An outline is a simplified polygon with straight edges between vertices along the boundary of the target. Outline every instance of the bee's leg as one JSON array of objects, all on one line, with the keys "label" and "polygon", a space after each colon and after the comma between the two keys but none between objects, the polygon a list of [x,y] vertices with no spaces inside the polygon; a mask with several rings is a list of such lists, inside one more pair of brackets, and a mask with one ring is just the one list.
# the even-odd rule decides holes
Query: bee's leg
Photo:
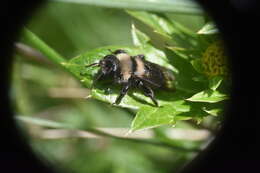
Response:
[{"label": "bee's leg", "polygon": [[115,103],[112,104],[119,104],[120,103],[122,99],[126,94],[130,88],[131,87],[131,83],[129,82],[124,84],[123,85],[123,86],[120,92],[120,94],[116,99]]},{"label": "bee's leg", "polygon": [[145,96],[150,97],[154,104],[158,107],[158,103],[156,99],[154,97],[154,93],[152,89],[148,86],[147,86],[142,82],[140,82],[139,85],[139,87],[143,92]]}]

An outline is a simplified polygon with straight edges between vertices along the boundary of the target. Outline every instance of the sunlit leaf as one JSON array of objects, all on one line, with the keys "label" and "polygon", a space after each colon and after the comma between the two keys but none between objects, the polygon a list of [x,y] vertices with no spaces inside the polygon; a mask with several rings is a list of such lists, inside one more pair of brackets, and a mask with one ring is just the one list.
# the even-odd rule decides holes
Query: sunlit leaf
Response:
[{"label": "sunlit leaf", "polygon": [[223,110],[219,108],[211,109],[210,110],[205,108],[203,110],[211,115],[216,116],[220,115],[223,111]]},{"label": "sunlit leaf", "polygon": [[201,34],[217,34],[218,32],[218,30],[216,26],[213,22],[209,22],[207,23],[196,33]]},{"label": "sunlit leaf", "polygon": [[154,29],[154,31],[160,34],[169,39],[172,37],[170,35],[173,33],[174,29],[170,23],[165,19],[155,14],[146,12],[144,11],[127,11],[128,14],[136,18],[149,26]]},{"label": "sunlit leaf", "polygon": [[211,90],[209,89],[210,90],[205,90],[196,94],[191,97],[187,99],[186,100],[194,102],[202,102],[215,103],[220,101],[225,100],[229,98],[226,94],[221,93],[218,91]]},{"label": "sunlit leaf", "polygon": [[209,88],[213,90],[216,90],[220,85],[223,79],[224,78],[220,76],[217,76],[213,77],[213,78],[209,80]]},{"label": "sunlit leaf", "polygon": [[168,46],[167,45],[167,49],[168,49],[174,52],[178,55],[184,59],[191,61],[195,59],[195,60],[199,58],[200,56],[201,58],[201,54],[200,50],[196,50],[192,48],[189,49],[180,47]]},{"label": "sunlit leaf", "polygon": [[197,35],[189,30],[189,29],[180,24],[174,20],[169,20],[166,15],[148,12],[140,11],[127,11],[128,14],[141,21],[145,24],[152,28],[155,33],[157,33],[163,37],[163,39],[167,45],[176,46],[184,48],[189,48],[194,47],[194,48],[198,46],[197,38],[196,40]]},{"label": "sunlit leaf", "polygon": [[149,40],[150,42],[150,38],[146,35],[138,30],[136,28],[134,24],[132,24],[131,32],[132,36],[133,44],[136,46],[141,46],[145,45]]},{"label": "sunlit leaf", "polygon": [[167,124],[172,124],[172,125],[176,123],[175,118],[175,117],[179,112],[173,107],[169,105],[166,105],[161,108],[151,107],[145,106],[147,107],[141,107],[132,123],[131,128],[132,131],[135,130],[145,129]]}]

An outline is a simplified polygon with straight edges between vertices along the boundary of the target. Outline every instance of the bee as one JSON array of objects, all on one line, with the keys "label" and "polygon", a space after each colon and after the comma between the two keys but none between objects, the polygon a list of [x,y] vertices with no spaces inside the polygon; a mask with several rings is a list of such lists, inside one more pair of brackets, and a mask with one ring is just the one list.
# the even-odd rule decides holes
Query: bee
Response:
[{"label": "bee", "polygon": [[167,69],[161,66],[151,62],[145,60],[145,56],[141,54],[134,56],[130,56],[125,50],[119,49],[112,52],[110,49],[111,54],[105,56],[97,63],[86,65],[87,68],[92,67],[100,67],[100,68],[93,82],[93,84],[100,80],[104,78],[112,78],[113,82],[122,86],[120,93],[113,104],[119,104],[123,98],[131,88],[136,88],[142,91],[144,95],[150,98],[157,107],[158,103],[155,97],[153,89],[174,89],[174,87],[170,86],[169,82],[174,80],[173,74]]}]

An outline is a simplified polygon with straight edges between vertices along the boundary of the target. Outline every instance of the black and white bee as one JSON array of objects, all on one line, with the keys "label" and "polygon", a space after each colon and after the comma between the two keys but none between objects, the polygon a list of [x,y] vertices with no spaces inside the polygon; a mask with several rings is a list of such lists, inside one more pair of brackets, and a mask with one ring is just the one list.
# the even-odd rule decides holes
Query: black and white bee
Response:
[{"label": "black and white bee", "polygon": [[150,97],[154,104],[158,107],[158,103],[155,98],[153,89],[173,89],[169,85],[169,81],[173,81],[174,77],[169,70],[161,66],[151,62],[145,60],[145,56],[143,55],[130,56],[125,50],[119,49],[104,57],[98,63],[94,63],[86,66],[87,67],[91,67],[96,66],[100,67],[93,84],[103,78],[111,78],[117,84],[122,86],[120,93],[116,100],[114,104],[119,104],[124,96],[126,95],[130,88],[138,88],[143,92],[145,96]]}]

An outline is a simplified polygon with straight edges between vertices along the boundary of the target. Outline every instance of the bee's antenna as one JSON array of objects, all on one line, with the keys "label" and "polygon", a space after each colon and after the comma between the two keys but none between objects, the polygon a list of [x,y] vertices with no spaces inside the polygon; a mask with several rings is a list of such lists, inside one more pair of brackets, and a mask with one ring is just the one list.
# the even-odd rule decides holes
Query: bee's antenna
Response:
[{"label": "bee's antenna", "polygon": [[86,68],[94,66],[99,66],[99,63],[92,63],[94,64],[90,64],[85,66]]}]

